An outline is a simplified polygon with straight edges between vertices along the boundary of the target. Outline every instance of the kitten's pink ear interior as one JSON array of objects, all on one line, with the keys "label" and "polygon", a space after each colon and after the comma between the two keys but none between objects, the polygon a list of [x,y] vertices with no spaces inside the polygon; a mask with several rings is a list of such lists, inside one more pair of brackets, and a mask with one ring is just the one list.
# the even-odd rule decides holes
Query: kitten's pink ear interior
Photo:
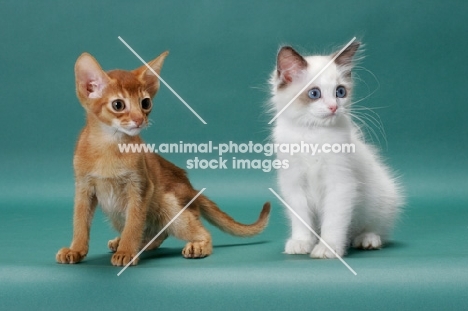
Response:
[{"label": "kitten's pink ear interior", "polygon": [[282,81],[282,82],[287,84],[292,82],[303,70],[307,68],[307,61],[297,52],[291,47],[287,46],[281,48],[278,54],[277,59],[277,70],[278,76]]},{"label": "kitten's pink ear interior", "polygon": [[[347,66],[352,64],[353,59],[361,44],[358,41],[354,41],[335,59],[335,63],[340,66]],[[333,56],[336,55],[337,51]]]},{"label": "kitten's pink ear interior", "polygon": [[155,71],[158,76],[160,73],[165,59],[169,53],[167,50],[160,55],[156,58],[148,63],[151,69],[144,65],[134,70],[133,73],[139,77],[146,84],[147,90],[150,94],[152,98],[155,95],[159,87],[159,81],[158,77],[154,73]]},{"label": "kitten's pink ear interior", "polygon": [[109,82],[109,78],[105,72],[102,69],[97,61],[91,55],[87,53],[83,53],[77,60],[75,66],[75,75],[77,90],[79,94],[87,98],[98,98],[102,97],[102,93],[105,88]]}]

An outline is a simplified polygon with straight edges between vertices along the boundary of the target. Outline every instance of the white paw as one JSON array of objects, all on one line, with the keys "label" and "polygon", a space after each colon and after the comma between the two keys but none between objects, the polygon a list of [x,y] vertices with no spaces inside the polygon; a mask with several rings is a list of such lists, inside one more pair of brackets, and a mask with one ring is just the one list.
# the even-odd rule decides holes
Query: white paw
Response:
[{"label": "white paw", "polygon": [[289,239],[286,244],[285,247],[285,251],[283,251],[287,254],[306,254],[310,253],[314,245],[314,242],[310,240],[303,240]]},{"label": "white paw", "polygon": [[354,248],[369,249],[380,249],[382,246],[382,244],[380,236],[376,234],[371,232],[369,232],[361,234],[354,239],[352,244]]},{"label": "white paw", "polygon": [[[310,254],[311,259],[312,258],[319,259],[331,259],[336,258],[336,257],[335,253],[330,250],[326,245],[321,242],[315,246]],[[337,250],[334,246],[329,244],[329,245],[341,258],[344,254],[344,250]]]}]

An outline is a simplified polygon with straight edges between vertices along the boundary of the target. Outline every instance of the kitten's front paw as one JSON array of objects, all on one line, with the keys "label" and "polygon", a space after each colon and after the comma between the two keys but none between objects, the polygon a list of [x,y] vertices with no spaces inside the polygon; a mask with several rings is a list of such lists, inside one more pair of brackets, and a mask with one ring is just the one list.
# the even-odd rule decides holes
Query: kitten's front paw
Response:
[{"label": "kitten's front paw", "polygon": [[212,252],[212,248],[211,243],[206,242],[202,241],[195,241],[193,242],[188,242],[182,251],[183,256],[186,258],[202,258],[207,256],[211,254]]},{"label": "kitten's front paw", "polygon": [[[311,259],[312,258],[319,259],[331,259],[336,258],[336,255],[326,246],[321,241],[320,243],[316,245],[310,254]],[[334,247],[334,246],[329,244],[329,245],[341,258],[344,254],[344,250],[339,250]]]},{"label": "kitten's front paw", "polygon": [[369,249],[367,250],[374,249],[380,249],[382,246],[382,244],[380,236],[376,234],[371,232],[361,234],[354,239],[352,244],[354,248]]},{"label": "kitten's front paw", "polygon": [[309,240],[303,240],[289,239],[286,244],[284,253],[289,254],[307,254],[311,252],[315,243],[313,241]]},{"label": "kitten's front paw", "polygon": [[[120,251],[118,251],[114,253],[111,259],[111,261],[112,265],[117,266],[126,266],[135,256],[136,255],[129,253],[131,252]],[[136,258],[132,263],[132,265],[137,265],[138,261],[138,258]]]},{"label": "kitten's front paw", "polygon": [[72,250],[68,248],[61,248],[56,255],[56,260],[58,263],[65,264],[75,264],[81,261],[86,256],[87,252],[85,251],[78,251]]}]

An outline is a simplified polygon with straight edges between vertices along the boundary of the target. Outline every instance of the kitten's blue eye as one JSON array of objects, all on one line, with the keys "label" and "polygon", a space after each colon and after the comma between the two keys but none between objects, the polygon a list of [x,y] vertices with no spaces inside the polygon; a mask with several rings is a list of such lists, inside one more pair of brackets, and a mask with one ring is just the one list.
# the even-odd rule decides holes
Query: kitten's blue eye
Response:
[{"label": "kitten's blue eye", "polygon": [[317,99],[321,97],[321,93],[320,89],[316,88],[314,88],[310,90],[309,89],[308,94],[309,98],[313,99]]},{"label": "kitten's blue eye", "polygon": [[343,86],[338,86],[336,90],[336,97],[338,98],[342,98],[346,97],[347,91],[346,93],[346,88]]}]

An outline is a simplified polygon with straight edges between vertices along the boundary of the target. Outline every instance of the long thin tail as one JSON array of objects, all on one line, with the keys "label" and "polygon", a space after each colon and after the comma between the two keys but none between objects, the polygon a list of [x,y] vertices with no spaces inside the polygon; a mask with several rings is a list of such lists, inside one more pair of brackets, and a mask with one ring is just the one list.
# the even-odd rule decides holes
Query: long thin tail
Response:
[{"label": "long thin tail", "polygon": [[267,225],[271,208],[269,202],[266,202],[263,207],[259,217],[255,223],[248,225],[237,222],[231,217],[221,210],[219,208],[216,204],[203,195],[201,195],[197,200],[203,217],[209,222],[217,227],[221,230],[229,234],[242,237],[247,237],[256,235],[263,231]]}]

